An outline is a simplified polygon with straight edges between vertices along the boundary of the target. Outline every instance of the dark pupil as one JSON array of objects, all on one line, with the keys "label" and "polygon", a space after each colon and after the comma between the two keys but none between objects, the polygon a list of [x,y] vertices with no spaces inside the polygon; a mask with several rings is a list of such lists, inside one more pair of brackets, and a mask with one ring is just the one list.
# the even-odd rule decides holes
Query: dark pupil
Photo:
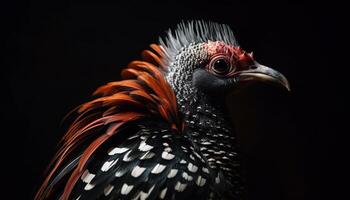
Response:
[{"label": "dark pupil", "polygon": [[217,60],[216,60],[213,67],[214,67],[214,69],[216,72],[221,74],[228,73],[229,67],[228,63],[223,59],[219,59]]}]

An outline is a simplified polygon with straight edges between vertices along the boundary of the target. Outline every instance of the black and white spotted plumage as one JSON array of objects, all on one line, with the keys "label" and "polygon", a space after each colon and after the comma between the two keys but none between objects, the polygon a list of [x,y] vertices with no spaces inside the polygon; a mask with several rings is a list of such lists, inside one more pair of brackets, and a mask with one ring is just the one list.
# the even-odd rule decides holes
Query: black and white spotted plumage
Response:
[{"label": "black and white spotted plumage", "polygon": [[122,73],[123,80],[110,83],[99,88],[96,93],[103,96],[81,106],[79,116],[64,137],[64,145],[56,157],[53,168],[35,199],[44,199],[48,197],[59,199],[77,199],[81,200],[106,199],[110,200],[119,199],[201,199],[205,200],[220,199],[229,199],[238,200],[244,197],[244,185],[240,171],[240,164],[235,131],[230,119],[235,116],[227,109],[226,98],[228,93],[238,87],[240,83],[253,80],[272,80],[289,88],[288,82],[283,75],[256,62],[251,55],[240,49],[229,26],[201,21],[195,21],[180,24],[174,32],[169,31],[166,38],[160,40],[160,45],[150,45],[157,55],[148,50],[143,53],[144,61],[133,61]]},{"label": "black and white spotted plumage", "polygon": [[[90,161],[87,168],[81,177],[71,195],[72,199],[181,199],[215,199],[219,198],[228,199],[236,196],[232,190],[232,193],[227,193],[232,186],[230,182],[229,171],[225,172],[221,168],[225,166],[220,164],[223,161],[219,159],[211,160],[208,156],[202,154],[212,154],[218,157],[222,154],[232,158],[236,155],[228,152],[220,151],[214,146],[210,148],[209,142],[216,142],[210,137],[203,137],[201,146],[195,138],[195,134],[206,134],[200,130],[194,131],[190,126],[186,131],[194,134],[179,135],[175,134],[160,122],[156,123],[152,122],[150,123],[138,124],[135,133],[131,134],[124,131],[118,136],[123,137],[122,133],[129,136],[118,145],[114,145],[99,154],[104,154],[103,158],[94,156]],[[227,131],[221,134],[226,136],[226,141],[231,136],[227,136]]]}]

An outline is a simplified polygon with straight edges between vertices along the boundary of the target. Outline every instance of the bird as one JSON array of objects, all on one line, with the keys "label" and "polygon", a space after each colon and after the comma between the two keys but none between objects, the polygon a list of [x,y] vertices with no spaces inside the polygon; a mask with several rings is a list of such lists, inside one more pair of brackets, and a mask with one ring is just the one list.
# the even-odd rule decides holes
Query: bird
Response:
[{"label": "bird", "polygon": [[258,63],[252,53],[248,53],[240,47],[229,25],[209,21],[193,20],[180,22],[174,29],[169,29],[159,40],[157,44],[151,44],[149,49],[142,52],[142,59],[130,63],[121,73],[121,79],[101,86],[94,93],[94,99],[79,106],[73,111],[77,115],[60,142],[60,147],[52,161],[44,180],[35,197],[36,200],[48,199],[75,200],[109,199],[244,199],[245,183],[242,177],[237,135],[230,118],[235,116],[229,108],[227,97],[247,85],[257,82],[272,83],[290,91],[290,87],[287,78],[276,70]]}]

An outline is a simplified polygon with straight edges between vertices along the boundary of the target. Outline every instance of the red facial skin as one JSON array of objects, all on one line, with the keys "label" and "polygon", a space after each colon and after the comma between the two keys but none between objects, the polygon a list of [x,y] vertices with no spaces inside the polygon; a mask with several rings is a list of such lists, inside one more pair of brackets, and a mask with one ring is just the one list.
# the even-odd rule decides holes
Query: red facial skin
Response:
[{"label": "red facial skin", "polygon": [[207,70],[211,71],[211,66],[213,61],[217,60],[219,58],[225,59],[232,67],[231,72],[225,75],[226,76],[231,76],[243,70],[247,70],[252,68],[254,63],[253,53],[247,53],[239,47],[236,47],[228,45],[223,42],[216,42],[208,41],[207,45],[207,49],[208,53],[210,56],[210,61],[207,65]]}]

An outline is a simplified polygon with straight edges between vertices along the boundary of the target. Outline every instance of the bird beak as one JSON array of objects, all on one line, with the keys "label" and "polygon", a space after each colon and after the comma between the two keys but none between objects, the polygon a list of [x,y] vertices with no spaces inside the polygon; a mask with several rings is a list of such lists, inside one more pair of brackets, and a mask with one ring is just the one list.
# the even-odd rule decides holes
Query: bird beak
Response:
[{"label": "bird beak", "polygon": [[279,85],[285,88],[289,91],[290,91],[290,86],[288,81],[284,75],[283,75],[279,72],[273,69],[260,64],[254,61],[254,65],[248,70],[243,70],[237,73],[237,77],[240,83],[241,82],[247,82],[258,81],[267,82]]}]

